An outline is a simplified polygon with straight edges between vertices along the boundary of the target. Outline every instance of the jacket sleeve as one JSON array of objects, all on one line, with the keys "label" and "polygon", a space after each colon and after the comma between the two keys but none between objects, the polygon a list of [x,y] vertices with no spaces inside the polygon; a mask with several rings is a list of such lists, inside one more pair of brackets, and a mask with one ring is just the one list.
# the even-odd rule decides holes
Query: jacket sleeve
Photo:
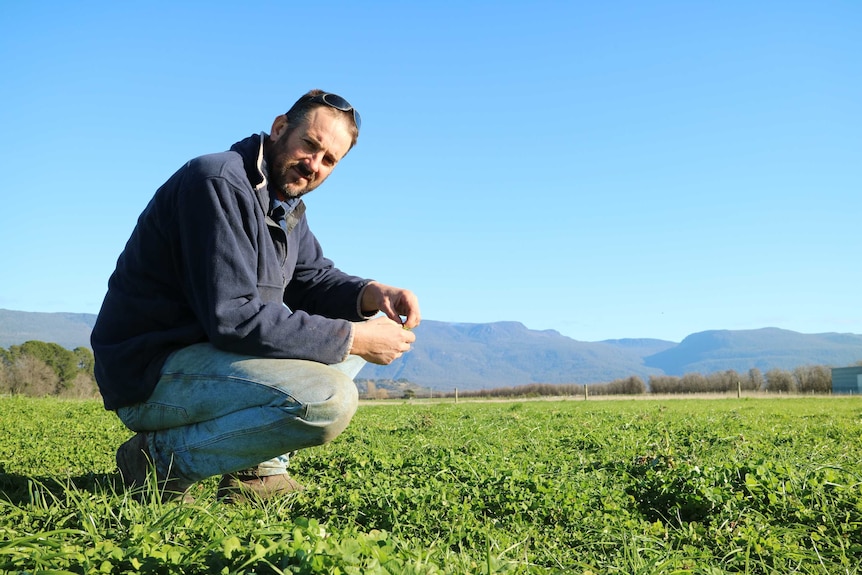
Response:
[{"label": "jacket sleeve", "polygon": [[333,262],[326,258],[318,241],[309,228],[306,216],[303,214],[292,231],[289,245],[298,252],[294,273],[285,291],[284,301],[291,309],[332,318],[339,318],[355,321],[367,319],[361,312],[359,299],[362,289],[370,280],[347,274],[333,266]]},{"label": "jacket sleeve", "polygon": [[[267,229],[259,229],[264,223],[260,207],[251,189],[227,177],[201,179],[194,201],[178,201],[177,212],[180,224],[173,229],[178,230],[183,284],[194,313],[212,344],[226,351],[263,357],[306,359],[329,364],[343,361],[349,353],[353,335],[352,325],[344,319],[332,319],[300,311],[293,313],[280,300],[283,281],[280,265],[259,266],[259,258],[272,257],[274,253]],[[272,272],[272,277],[258,277],[261,267]]]}]

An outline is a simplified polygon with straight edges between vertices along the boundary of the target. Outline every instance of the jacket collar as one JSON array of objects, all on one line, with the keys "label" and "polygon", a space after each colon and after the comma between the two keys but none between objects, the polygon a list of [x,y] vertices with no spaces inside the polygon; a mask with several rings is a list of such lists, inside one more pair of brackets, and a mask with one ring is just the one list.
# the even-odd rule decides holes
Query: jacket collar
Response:
[{"label": "jacket collar", "polygon": [[[268,175],[266,162],[264,154],[264,143],[268,135],[264,131],[253,135],[238,142],[231,146],[230,150],[239,154],[242,158],[247,177],[255,192],[261,207],[265,214],[269,214],[273,207],[276,196],[268,188]],[[292,228],[303,214],[305,210],[304,202],[297,197],[280,203],[284,206],[287,217],[288,232]]]}]

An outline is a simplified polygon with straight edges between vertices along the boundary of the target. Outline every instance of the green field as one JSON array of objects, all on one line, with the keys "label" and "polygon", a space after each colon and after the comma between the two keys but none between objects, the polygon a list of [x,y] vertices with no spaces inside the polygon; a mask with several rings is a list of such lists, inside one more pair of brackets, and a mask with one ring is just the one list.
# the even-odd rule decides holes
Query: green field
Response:
[{"label": "green field", "polygon": [[426,403],[412,401],[362,406],[348,430],[330,445],[301,452],[292,461],[292,471],[309,489],[262,505],[226,505],[215,501],[213,479],[199,485],[196,504],[158,503],[154,495],[142,504],[119,489],[113,460],[115,447],[131,435],[112,414],[104,412],[99,403],[0,397],[0,571],[16,573],[418,573],[712,573],[862,573],[862,398],[704,399]]}]

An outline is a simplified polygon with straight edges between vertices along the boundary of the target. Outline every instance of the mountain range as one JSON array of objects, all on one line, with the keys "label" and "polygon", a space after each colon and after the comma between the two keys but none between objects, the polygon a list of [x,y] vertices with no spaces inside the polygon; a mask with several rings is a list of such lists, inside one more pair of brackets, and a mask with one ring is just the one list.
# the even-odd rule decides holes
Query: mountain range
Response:
[{"label": "mountain range", "polygon": [[[417,340],[413,350],[389,366],[368,365],[359,373],[359,378],[401,380],[440,390],[471,390],[536,383],[600,383],[636,375],[646,380],[651,375],[680,375],[696,372],[704,374],[732,369],[743,374],[755,367],[764,372],[774,368],[790,370],[803,365],[847,366],[862,360],[862,335],[837,333],[805,334],[773,327],[750,330],[712,330],[691,334],[679,342],[656,339],[619,339],[594,342],[582,342],[565,336],[554,330],[530,330],[519,322],[455,323],[424,320],[416,330]],[[0,309],[0,347],[6,348],[31,340],[53,342],[69,349],[89,346],[89,336],[97,317],[93,314],[25,312]]]}]

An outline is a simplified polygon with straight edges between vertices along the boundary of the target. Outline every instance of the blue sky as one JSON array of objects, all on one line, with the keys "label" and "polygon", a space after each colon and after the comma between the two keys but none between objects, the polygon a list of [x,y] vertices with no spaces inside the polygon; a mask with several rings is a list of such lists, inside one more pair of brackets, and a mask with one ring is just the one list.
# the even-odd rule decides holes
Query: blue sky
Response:
[{"label": "blue sky", "polygon": [[159,185],[188,158],[222,150],[251,133],[270,130],[272,120],[308,89],[317,87],[342,94],[360,110],[364,124],[359,143],[322,187],[308,197],[309,221],[329,257],[346,271],[416,291],[426,319],[455,322],[519,321],[532,329],[553,329],[582,342],[633,336],[675,340],[708,329],[751,329],[774,326],[807,333],[862,332],[860,244],[862,237],[862,3],[854,1],[598,2],[256,2],[36,2],[4,2],[0,8],[0,111],[3,208],[0,212],[0,309],[97,313],[113,266],[141,210]]}]

